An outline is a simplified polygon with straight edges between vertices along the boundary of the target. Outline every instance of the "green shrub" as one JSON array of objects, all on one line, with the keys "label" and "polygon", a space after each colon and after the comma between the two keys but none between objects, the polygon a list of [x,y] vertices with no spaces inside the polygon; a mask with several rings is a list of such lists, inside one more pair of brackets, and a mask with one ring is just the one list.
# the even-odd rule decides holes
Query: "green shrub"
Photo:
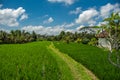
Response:
[{"label": "green shrub", "polygon": [[99,41],[95,38],[92,38],[90,42],[87,44],[94,46],[96,46],[98,42]]},{"label": "green shrub", "polygon": [[89,41],[91,41],[87,38],[83,38],[85,39],[82,39],[82,43],[84,44],[88,44]]},{"label": "green shrub", "polygon": [[79,43],[83,40],[82,39],[78,38],[77,38],[78,39],[74,42]]}]

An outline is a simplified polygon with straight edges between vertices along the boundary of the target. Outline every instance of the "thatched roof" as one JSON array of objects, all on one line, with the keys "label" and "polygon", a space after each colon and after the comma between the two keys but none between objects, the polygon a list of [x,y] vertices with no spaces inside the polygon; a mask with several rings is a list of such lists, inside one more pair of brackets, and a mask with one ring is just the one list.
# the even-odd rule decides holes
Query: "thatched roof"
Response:
[{"label": "thatched roof", "polygon": [[106,31],[102,31],[101,33],[96,35],[97,38],[104,38],[108,37],[108,33]]}]

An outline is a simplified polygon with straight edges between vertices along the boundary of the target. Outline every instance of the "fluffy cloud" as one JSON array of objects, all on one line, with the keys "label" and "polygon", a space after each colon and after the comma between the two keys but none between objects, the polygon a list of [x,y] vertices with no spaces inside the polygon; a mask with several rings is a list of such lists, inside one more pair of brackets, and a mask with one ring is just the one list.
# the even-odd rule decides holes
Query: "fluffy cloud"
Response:
[{"label": "fluffy cloud", "polygon": [[11,31],[3,28],[0,28],[0,31],[4,31],[9,33]]},{"label": "fluffy cloud", "polygon": [[80,24],[87,23],[88,21],[89,24],[94,23],[96,22],[93,20],[94,17],[98,15],[98,11],[94,9],[90,9],[85,11],[84,11],[79,15],[78,19],[75,20],[76,23]]},{"label": "fluffy cloud", "polygon": [[38,26],[26,26],[21,29],[29,32],[35,31],[37,34],[43,34],[52,35],[56,35],[60,33],[60,32],[64,30],[63,25],[59,25],[52,27]]},{"label": "fluffy cloud", "polygon": [[56,3],[65,3],[65,5],[70,5],[74,3],[76,1],[74,0],[48,0],[49,2]]},{"label": "fluffy cloud", "polygon": [[20,30],[24,30],[30,32],[34,31],[38,34],[42,34],[53,35],[57,35],[62,31],[68,32],[67,31],[75,33],[74,32],[78,30],[74,29],[73,25],[74,26],[77,24],[73,23],[71,23],[67,24],[69,23],[64,23],[64,24],[53,26],[47,26],[49,27],[40,25],[38,26],[33,26],[31,25],[25,26]]},{"label": "fluffy cloud", "polygon": [[69,12],[71,14],[79,14],[81,11],[81,7],[77,7],[76,9]]},{"label": "fluffy cloud", "polygon": [[18,26],[19,24],[18,20],[20,19],[21,20],[28,18],[26,14],[25,13],[25,9],[24,9],[21,7],[17,8],[19,9],[10,9],[8,8],[4,9],[0,9],[0,25],[11,26]]},{"label": "fluffy cloud", "polygon": [[[102,6],[97,10],[93,8],[83,11],[82,12],[82,13],[78,15],[80,16],[76,19],[75,20],[76,23],[82,25],[86,25],[87,24],[89,26],[98,25],[96,24],[100,25],[101,24],[97,21],[102,20],[107,17],[110,16],[111,13],[114,12],[120,12],[120,4],[116,3],[117,4],[111,4],[109,3],[107,4],[103,6]],[[72,12],[72,13],[76,13],[74,12],[76,11]]]},{"label": "fluffy cloud", "polygon": [[46,20],[42,22],[45,24],[52,23],[54,20],[52,17],[50,17]]},{"label": "fluffy cloud", "polygon": [[21,20],[27,19],[28,17],[28,15],[27,14],[23,14],[20,19]]},{"label": "fluffy cloud", "polygon": [[109,3],[107,4],[106,5],[101,7],[100,10],[100,14],[102,18],[106,18],[107,17],[112,13],[110,12],[120,12],[120,4],[117,3],[113,5]]},{"label": "fluffy cloud", "polygon": [[82,25],[78,27],[76,29],[78,32],[80,29],[84,27],[84,25]]},{"label": "fluffy cloud", "polygon": [[76,25],[75,23],[71,23],[69,24],[64,24],[65,29],[66,28],[70,28]]},{"label": "fluffy cloud", "polygon": [[106,25],[108,22],[100,22],[96,25],[99,26]]}]

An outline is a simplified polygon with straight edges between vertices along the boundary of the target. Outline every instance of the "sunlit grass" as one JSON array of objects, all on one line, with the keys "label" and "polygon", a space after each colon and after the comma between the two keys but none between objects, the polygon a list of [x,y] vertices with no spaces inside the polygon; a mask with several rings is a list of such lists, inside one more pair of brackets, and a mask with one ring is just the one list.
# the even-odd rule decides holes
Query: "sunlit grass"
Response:
[{"label": "sunlit grass", "polygon": [[61,73],[59,69],[56,61],[51,55],[47,49],[46,46],[50,44],[49,42],[34,42],[36,43],[20,44],[8,44],[0,45],[0,80],[59,80],[61,76]]},{"label": "sunlit grass", "polygon": [[117,68],[112,65],[108,62],[108,52],[103,50],[104,49],[102,49],[95,47],[87,45],[79,44],[75,43],[71,43],[69,44],[60,42],[56,42],[54,43],[56,47],[57,48],[62,52],[67,54],[77,61],[81,63],[89,69],[99,78],[101,79],[99,80],[120,80],[120,69]]}]

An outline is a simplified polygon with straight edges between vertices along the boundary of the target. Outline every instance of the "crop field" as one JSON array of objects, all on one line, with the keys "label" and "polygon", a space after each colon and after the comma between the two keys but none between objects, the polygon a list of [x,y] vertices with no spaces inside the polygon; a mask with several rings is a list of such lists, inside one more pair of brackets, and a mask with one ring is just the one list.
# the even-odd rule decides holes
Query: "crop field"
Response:
[{"label": "crop field", "polygon": [[86,45],[75,43],[71,43],[69,44],[61,42],[54,42],[55,47],[59,49],[62,52],[67,54],[78,62],[82,64],[90,70],[101,80],[120,80],[120,69],[119,69],[115,67],[109,63],[107,58],[108,54],[108,52],[103,50],[103,49],[98,48],[93,46]]},{"label": "crop field", "polygon": [[61,78],[62,76],[60,75],[62,75],[59,69],[55,59],[49,54],[49,52],[46,47],[49,43],[50,42],[38,42],[36,43],[20,44],[10,44],[0,45],[0,80],[57,80]]},{"label": "crop field", "polygon": [[101,80],[119,80],[120,78],[120,70],[116,68],[108,62],[107,57],[107,51],[105,51],[96,47],[75,43],[69,43],[69,44],[61,42],[54,42],[42,41],[40,42],[35,42],[23,44],[1,44],[0,47],[0,80],[98,80],[98,78]]},{"label": "crop field", "polygon": [[84,66],[81,65],[68,56],[58,51],[54,47],[54,45],[51,45],[51,42],[43,41],[41,42],[35,42],[23,44],[1,44],[0,47],[0,80],[80,80],[98,80],[97,77],[93,76],[95,75],[87,72],[90,70],[85,69]]},{"label": "crop field", "polygon": [[0,80],[50,80],[50,79],[54,80],[58,80],[60,75],[61,75],[59,69],[55,60],[49,53],[48,55],[48,50],[46,49],[46,45],[50,44],[47,42],[41,42],[43,43],[38,42],[36,43],[20,44],[10,44],[0,45]]}]

